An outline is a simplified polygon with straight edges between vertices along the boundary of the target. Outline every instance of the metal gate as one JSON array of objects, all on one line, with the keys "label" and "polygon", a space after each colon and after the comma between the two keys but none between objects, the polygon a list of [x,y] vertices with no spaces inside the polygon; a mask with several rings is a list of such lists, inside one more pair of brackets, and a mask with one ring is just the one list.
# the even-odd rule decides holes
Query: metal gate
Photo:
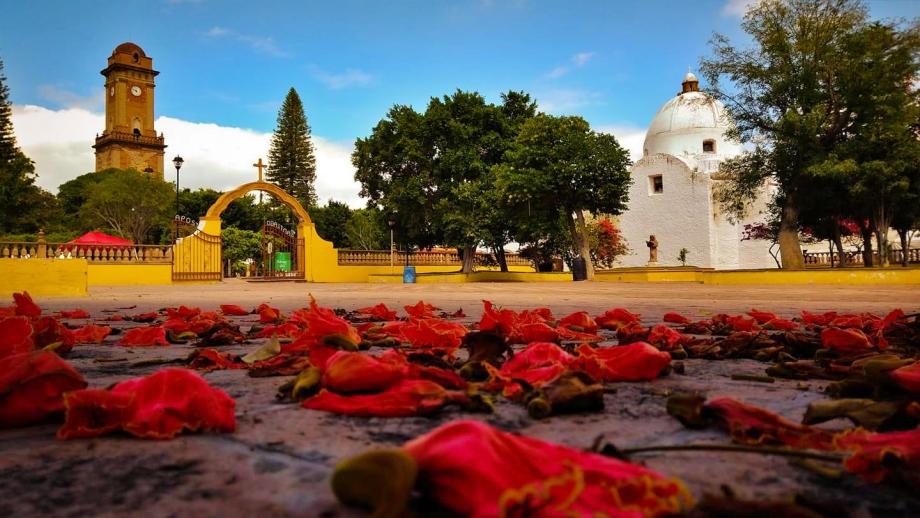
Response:
[{"label": "metal gate", "polygon": [[294,231],[289,230],[279,223],[272,221],[266,221],[262,230],[262,246],[261,277],[268,279],[303,279],[304,273],[300,267],[300,255],[303,248],[303,239],[298,239]]},{"label": "metal gate", "polygon": [[172,281],[220,281],[222,277],[221,248],[221,237],[198,231],[177,240],[174,250],[172,277]]}]

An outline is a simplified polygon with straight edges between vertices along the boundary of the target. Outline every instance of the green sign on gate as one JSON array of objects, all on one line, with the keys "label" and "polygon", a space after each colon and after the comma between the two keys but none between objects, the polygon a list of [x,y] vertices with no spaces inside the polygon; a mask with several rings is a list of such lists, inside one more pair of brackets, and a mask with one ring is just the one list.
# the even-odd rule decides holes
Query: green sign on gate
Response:
[{"label": "green sign on gate", "polygon": [[291,252],[276,252],[274,255],[274,271],[287,272],[291,272]]}]

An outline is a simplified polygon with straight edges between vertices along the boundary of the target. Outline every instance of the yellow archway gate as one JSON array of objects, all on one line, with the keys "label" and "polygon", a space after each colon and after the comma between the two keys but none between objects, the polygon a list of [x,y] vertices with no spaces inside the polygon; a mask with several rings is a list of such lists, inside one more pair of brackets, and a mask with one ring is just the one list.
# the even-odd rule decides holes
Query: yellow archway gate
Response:
[{"label": "yellow archway gate", "polygon": [[331,249],[332,245],[318,236],[311,218],[299,201],[277,185],[262,180],[261,170],[262,164],[261,160],[254,166],[259,167],[259,180],[242,185],[221,195],[200,220],[197,231],[176,244],[174,254],[173,281],[201,281],[220,280],[222,270],[220,237],[221,233],[221,215],[232,202],[253,191],[263,191],[269,193],[292,210],[298,218],[297,229],[297,271],[303,272],[306,280],[310,281],[314,280],[313,268],[307,268],[308,252],[314,246]]}]

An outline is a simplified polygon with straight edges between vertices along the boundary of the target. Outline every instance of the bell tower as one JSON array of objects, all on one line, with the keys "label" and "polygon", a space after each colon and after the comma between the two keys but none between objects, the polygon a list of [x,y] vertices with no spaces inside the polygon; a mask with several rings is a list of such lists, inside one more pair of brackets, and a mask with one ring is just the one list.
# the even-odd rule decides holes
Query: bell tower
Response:
[{"label": "bell tower", "polygon": [[116,47],[108,59],[108,66],[100,72],[105,78],[105,130],[95,139],[96,172],[108,168],[133,169],[150,174],[159,179],[163,179],[165,144],[163,134],[157,135],[154,126],[154,99],[155,77],[160,73],[153,69],[153,61],[137,44],[126,42]]}]

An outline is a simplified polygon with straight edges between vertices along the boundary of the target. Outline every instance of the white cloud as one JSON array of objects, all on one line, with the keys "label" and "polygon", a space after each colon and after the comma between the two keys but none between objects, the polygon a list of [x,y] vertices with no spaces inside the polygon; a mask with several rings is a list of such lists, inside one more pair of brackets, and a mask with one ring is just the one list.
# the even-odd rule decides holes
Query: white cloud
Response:
[{"label": "white cloud", "polygon": [[743,17],[746,13],[750,6],[758,2],[760,0],[728,0],[722,9],[722,15],[727,16]]},{"label": "white cloud", "polygon": [[546,78],[551,79],[557,79],[569,73],[572,69],[584,67],[596,54],[595,52],[581,52],[572,56],[569,60],[570,65],[564,65],[555,67],[545,75]]},{"label": "white cloud", "polygon": [[588,105],[599,104],[602,96],[599,92],[595,92],[577,89],[555,89],[535,94],[538,104],[539,110],[552,114],[571,114],[574,110]]},{"label": "white cloud", "polygon": [[620,125],[619,124],[598,127],[596,131],[614,135],[621,146],[629,151],[631,160],[635,162],[642,158],[643,154],[643,146],[647,129],[629,125]]},{"label": "white cloud", "polygon": [[327,88],[335,90],[355,86],[364,86],[370,84],[373,80],[373,76],[367,73],[357,69],[347,69],[341,73],[330,73],[314,65],[307,66],[313,78],[324,84]]},{"label": "white cloud", "polygon": [[[167,146],[166,180],[174,179],[174,171],[169,168],[169,157],[179,153],[186,160],[180,175],[180,186],[193,188],[204,187],[226,190],[256,179],[256,171],[251,165],[260,157],[267,158],[271,134],[240,128],[187,121],[170,117],[160,116],[155,123],[157,130],[165,134]],[[18,142],[25,152],[36,164],[39,185],[54,193],[60,184],[94,169],[95,164],[92,146],[94,135],[104,127],[104,115],[79,108],[55,110],[33,105],[14,105],[13,110],[13,121]],[[352,147],[313,135],[317,166],[316,190],[321,203],[331,198],[348,203],[352,207],[362,207],[365,203],[358,195],[360,187],[353,179],[354,169],[350,160]]]},{"label": "white cloud", "polygon": [[205,37],[216,39],[226,38],[240,42],[260,52],[277,57],[285,57],[290,54],[278,47],[271,37],[253,35],[240,33],[226,27],[214,26],[204,33]]}]

